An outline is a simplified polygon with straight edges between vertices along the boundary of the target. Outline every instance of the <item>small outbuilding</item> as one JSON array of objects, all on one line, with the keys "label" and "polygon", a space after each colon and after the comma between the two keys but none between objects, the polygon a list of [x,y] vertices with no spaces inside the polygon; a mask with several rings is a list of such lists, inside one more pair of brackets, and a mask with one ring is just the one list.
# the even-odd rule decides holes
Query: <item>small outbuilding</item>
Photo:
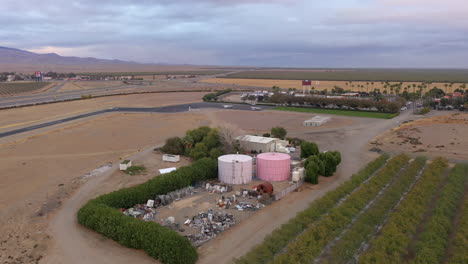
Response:
[{"label": "small outbuilding", "polygon": [[316,127],[321,126],[324,124],[325,124],[331,120],[331,118],[330,117],[320,116],[314,116],[313,118],[306,120],[303,123],[304,126],[309,127]]},{"label": "small outbuilding", "polygon": [[254,151],[258,153],[273,152],[283,152],[287,153],[289,152],[286,147],[289,143],[288,141],[282,140],[278,138],[264,137],[248,135],[244,135],[246,136],[241,136],[236,138],[238,141],[242,149],[246,151]]}]

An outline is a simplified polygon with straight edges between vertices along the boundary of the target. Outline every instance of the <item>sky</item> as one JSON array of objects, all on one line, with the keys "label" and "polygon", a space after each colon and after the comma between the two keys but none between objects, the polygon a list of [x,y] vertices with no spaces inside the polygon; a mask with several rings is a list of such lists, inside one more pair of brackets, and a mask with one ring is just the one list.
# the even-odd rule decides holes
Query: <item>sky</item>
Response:
[{"label": "sky", "polygon": [[468,68],[468,1],[462,0],[280,0],[97,0],[62,1],[2,0],[0,4],[0,46],[18,48],[40,53],[55,53],[66,56],[94,57],[108,59],[118,59],[149,63],[286,67],[349,67]]}]

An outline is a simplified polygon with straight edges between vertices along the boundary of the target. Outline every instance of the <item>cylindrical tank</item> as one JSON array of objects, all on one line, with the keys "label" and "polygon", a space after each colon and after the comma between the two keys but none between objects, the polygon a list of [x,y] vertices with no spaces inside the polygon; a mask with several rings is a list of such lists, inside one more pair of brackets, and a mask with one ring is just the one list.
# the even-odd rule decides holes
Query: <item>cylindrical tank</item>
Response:
[{"label": "cylindrical tank", "polygon": [[256,159],[257,165],[257,177],[265,181],[285,181],[289,180],[290,176],[291,157],[287,154],[281,153],[264,153],[257,155]]},{"label": "cylindrical tank", "polygon": [[231,184],[242,184],[249,183],[252,179],[252,157],[246,155],[233,154],[229,155],[223,155],[218,158],[218,172],[219,180],[224,183]]}]

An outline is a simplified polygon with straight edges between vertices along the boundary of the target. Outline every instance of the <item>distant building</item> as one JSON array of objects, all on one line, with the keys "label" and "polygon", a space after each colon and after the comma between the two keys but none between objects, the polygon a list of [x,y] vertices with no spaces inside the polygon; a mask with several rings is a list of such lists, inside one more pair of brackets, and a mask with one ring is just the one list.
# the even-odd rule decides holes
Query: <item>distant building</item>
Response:
[{"label": "distant building", "polygon": [[7,77],[7,81],[10,82],[15,80],[15,75],[8,75]]}]

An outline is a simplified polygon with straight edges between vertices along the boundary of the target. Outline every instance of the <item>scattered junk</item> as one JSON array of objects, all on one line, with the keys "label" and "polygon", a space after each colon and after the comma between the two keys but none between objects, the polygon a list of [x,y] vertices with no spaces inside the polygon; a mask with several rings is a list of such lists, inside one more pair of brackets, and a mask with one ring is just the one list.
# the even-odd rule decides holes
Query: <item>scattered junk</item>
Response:
[{"label": "scattered junk", "polygon": [[165,161],[169,162],[173,162],[175,163],[180,161],[180,155],[173,155],[169,154],[165,154],[162,156],[162,160]]},{"label": "scattered junk", "polygon": [[218,158],[218,176],[220,181],[224,183],[231,184],[245,184],[251,182],[252,178],[253,168],[253,162],[252,157],[246,155],[234,154],[229,155],[223,155]]},{"label": "scattered junk", "polygon": [[330,121],[331,119],[330,117],[320,116],[314,116],[314,117],[308,120],[305,120],[303,123],[304,126],[309,127],[318,127],[323,125]]},{"label": "scattered junk", "polygon": [[233,215],[223,212],[214,212],[211,209],[206,212],[202,212],[197,215],[192,217],[192,219],[188,219],[183,223],[190,227],[198,228],[201,232],[198,234],[190,235],[186,237],[191,241],[193,245],[198,246],[212,239],[217,235],[235,224],[235,220]]},{"label": "scattered junk", "polygon": [[219,193],[231,192],[232,190],[232,186],[224,184],[216,184],[206,183],[205,186],[205,190],[208,192],[212,193],[216,193],[221,194]]},{"label": "scattered junk", "polygon": [[257,155],[256,160],[256,176],[262,180],[267,181],[277,182],[284,181],[288,181],[290,177],[291,165],[291,156],[287,154],[281,153],[276,153],[273,152],[269,153],[264,153]]},{"label": "scattered junk", "polygon": [[159,206],[164,206],[169,204],[173,202],[173,201],[177,201],[184,197],[193,195],[193,194],[197,193],[194,188],[190,186],[188,187],[171,192],[165,195],[158,195],[154,200],[154,205]]},{"label": "scattered junk", "polygon": [[270,194],[272,194],[274,190],[273,186],[272,184],[268,182],[263,182],[265,183],[260,184],[257,186],[256,187],[257,192],[259,192],[261,194],[265,193]]},{"label": "scattered junk", "polygon": [[122,210],[125,215],[140,219],[144,221],[155,221],[156,219],[156,209],[143,204],[139,204],[134,206],[134,207],[127,210],[123,209]]},{"label": "scattered junk", "polygon": [[130,167],[132,166],[132,162],[129,160],[125,160],[121,162],[119,166],[119,169],[122,171],[126,170]]},{"label": "scattered junk", "polygon": [[159,171],[161,175],[169,173],[174,171],[177,169],[174,167],[170,167],[172,168],[159,169]]}]

